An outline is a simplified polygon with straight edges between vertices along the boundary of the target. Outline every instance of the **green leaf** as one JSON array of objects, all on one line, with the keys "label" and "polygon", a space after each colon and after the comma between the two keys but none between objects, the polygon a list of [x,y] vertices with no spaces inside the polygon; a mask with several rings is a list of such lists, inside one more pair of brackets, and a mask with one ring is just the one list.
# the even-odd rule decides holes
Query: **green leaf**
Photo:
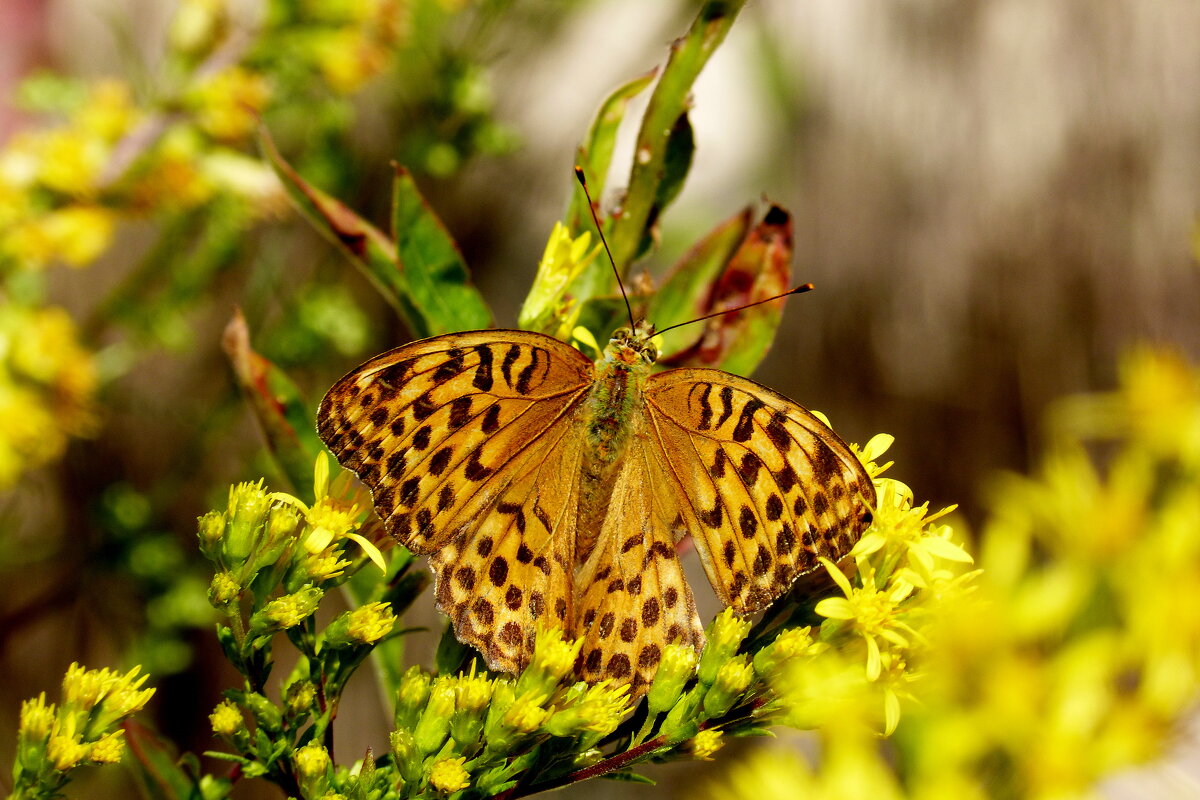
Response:
[{"label": "green leaf", "polygon": [[[703,314],[752,303],[782,294],[791,288],[792,227],[790,216],[782,207],[772,205],[764,218],[742,242],[712,285],[711,295],[699,311]],[[766,355],[781,321],[784,299],[721,315],[697,324],[702,333],[691,346],[659,361],[663,367],[697,366],[718,368],[743,375],[749,375]]]},{"label": "green leaf", "polygon": [[397,255],[396,267],[407,283],[407,291],[425,319],[426,329],[417,333],[422,337],[465,330],[483,329],[492,325],[492,313],[479,292],[471,285],[467,266],[455,242],[418,190],[410,172],[397,165],[393,188],[393,233]]},{"label": "green leaf", "polygon": [[469,283],[467,269],[452,239],[422,198],[408,172],[398,167],[393,189],[393,227],[399,244],[340,202],[308,183],[283,159],[264,130],[261,138],[263,150],[293,202],[318,230],[348,255],[395,310],[414,336],[421,338],[454,331],[489,327],[492,315],[479,293]]},{"label": "green leaf", "polygon": [[681,190],[691,165],[694,152],[694,134],[689,118],[686,112],[677,119],[669,137],[664,158],[662,179],[658,186],[654,203],[651,207],[641,243],[635,256],[639,257],[648,252],[656,245],[659,239],[658,220],[662,212],[675,198]]},{"label": "green leaf", "polygon": [[238,382],[264,435],[269,449],[293,490],[311,484],[314,459],[323,447],[314,429],[310,407],[289,377],[251,347],[247,323],[239,309],[225,328],[222,343]]},{"label": "green leaf", "polygon": [[[668,273],[661,286],[652,299],[647,314],[648,319],[661,328],[696,319],[711,310],[710,298],[713,285],[749,232],[754,212],[749,206],[742,211],[719,224],[678,260]],[[686,325],[663,334],[662,358],[667,358],[695,344],[705,329],[700,325]]]},{"label": "green leaf", "polygon": [[657,785],[656,781],[644,775],[628,770],[618,770],[613,772],[607,773],[601,776],[605,779],[621,782],[625,782],[648,785]]},{"label": "green leaf", "polygon": [[629,266],[641,251],[644,240],[663,209],[660,199],[672,197],[671,188],[662,189],[664,183],[682,183],[682,175],[678,174],[679,163],[669,170],[667,163],[672,138],[677,139],[675,160],[684,143],[679,126],[689,107],[689,95],[695,80],[715,49],[723,40],[745,0],[715,0],[704,4],[687,33],[672,45],[668,61],[655,88],[642,121],[635,146],[635,153],[622,213],[614,222],[610,242],[615,262],[621,274],[626,274]]},{"label": "green leaf", "polygon": [[[143,726],[133,721],[126,721],[123,726],[129,749],[134,757],[146,797],[152,800],[198,800],[202,797],[198,783],[195,758],[181,760],[174,745]],[[190,772],[185,765],[194,767]]]}]

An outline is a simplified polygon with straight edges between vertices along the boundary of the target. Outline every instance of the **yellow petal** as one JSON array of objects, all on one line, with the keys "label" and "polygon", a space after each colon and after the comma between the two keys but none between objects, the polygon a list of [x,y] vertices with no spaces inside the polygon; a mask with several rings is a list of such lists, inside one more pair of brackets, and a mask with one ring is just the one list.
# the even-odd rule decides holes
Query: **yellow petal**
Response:
[{"label": "yellow petal", "polygon": [[375,544],[359,534],[353,533],[347,533],[346,536],[359,544],[369,558],[380,568],[381,572],[386,573],[386,565],[381,552]]}]

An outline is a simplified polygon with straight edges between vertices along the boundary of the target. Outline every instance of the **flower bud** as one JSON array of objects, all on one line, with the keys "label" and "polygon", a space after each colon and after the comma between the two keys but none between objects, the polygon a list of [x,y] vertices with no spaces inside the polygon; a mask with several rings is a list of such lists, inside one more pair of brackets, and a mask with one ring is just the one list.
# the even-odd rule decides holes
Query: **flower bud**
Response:
[{"label": "flower bud", "polygon": [[431,677],[418,666],[413,664],[402,676],[397,690],[394,718],[395,728],[410,731],[415,727],[428,700],[432,681]]},{"label": "flower bud", "polygon": [[698,659],[695,651],[691,646],[680,644],[669,644],[663,648],[661,660],[647,694],[648,709],[651,714],[661,713],[673,707],[680,697],[688,681],[695,675]]},{"label": "flower bud", "polygon": [[220,545],[225,533],[226,519],[223,513],[216,511],[211,511],[198,518],[198,530],[199,548],[202,554],[210,560],[215,562],[219,560]]},{"label": "flower bud", "polygon": [[716,678],[718,670],[736,654],[751,625],[750,621],[737,617],[729,607],[714,618],[706,632],[707,642],[700,658],[697,675],[702,684],[711,685]]},{"label": "flower bud", "polygon": [[314,742],[310,743],[296,750],[293,755],[293,762],[302,791],[303,797],[320,797],[328,781],[328,773],[332,763],[329,754],[324,747]]},{"label": "flower bud", "polygon": [[483,730],[485,711],[492,695],[492,683],[485,676],[472,674],[459,677],[455,686],[456,696],[456,709],[451,725],[451,736],[458,745],[459,752],[469,752],[475,747]]},{"label": "flower bud", "polygon": [[210,584],[208,595],[209,602],[215,608],[223,608],[237,601],[242,588],[236,578],[231,572],[223,571],[215,574]]},{"label": "flower bud", "polygon": [[23,742],[44,742],[53,728],[55,720],[55,704],[46,705],[44,691],[37,698],[24,701],[21,706],[19,722],[19,733]]},{"label": "flower bud", "polygon": [[397,619],[387,602],[373,602],[339,615],[327,628],[324,635],[325,644],[334,649],[373,644],[392,630]]},{"label": "flower bud", "polygon": [[228,565],[240,564],[252,553],[261,536],[262,530],[271,502],[264,488],[264,483],[261,479],[257,482],[244,482],[230,488],[227,516],[229,521],[223,540],[223,554]]},{"label": "flower bud", "polygon": [[251,714],[258,725],[265,730],[272,733],[280,730],[282,725],[282,713],[279,708],[263,695],[255,692],[244,692],[241,696],[242,703]]},{"label": "flower bud", "polygon": [[550,696],[573,667],[583,641],[565,641],[562,629],[555,627],[544,628],[540,627],[537,632],[534,654],[529,664],[518,679],[515,692],[518,696],[532,693]]},{"label": "flower bud", "polygon": [[417,750],[412,733],[407,729],[396,729],[389,734],[390,749],[393,757],[393,761],[402,779],[408,784],[420,780],[423,760]]},{"label": "flower bud", "polygon": [[285,694],[285,705],[288,715],[294,717],[305,713],[314,707],[316,696],[316,688],[312,682],[308,680],[301,679],[295,681],[288,685]]},{"label": "flower bud", "polygon": [[697,760],[711,761],[714,753],[724,745],[721,731],[716,729],[706,729],[699,732],[685,745],[684,750]]},{"label": "flower bud", "polygon": [[259,611],[251,616],[249,628],[252,636],[263,636],[294,627],[302,622],[315,612],[323,595],[322,589],[309,585],[296,592],[271,601]]},{"label": "flower bud", "polygon": [[92,745],[89,760],[98,764],[112,764],[120,762],[125,749],[124,737],[124,730],[119,729],[104,736]]},{"label": "flower bud", "polygon": [[726,662],[718,670],[715,681],[705,696],[703,707],[706,715],[712,718],[719,717],[727,713],[744,692],[748,689],[754,678],[754,670],[747,656],[743,655]]},{"label": "flower bud", "polygon": [[756,673],[767,678],[773,678],[794,659],[819,652],[828,646],[824,643],[815,641],[811,634],[811,628],[806,626],[801,628],[790,628],[778,635],[775,640],[755,654],[753,662]]},{"label": "flower bud", "polygon": [[455,706],[455,691],[450,681],[446,679],[438,679],[433,685],[425,710],[413,731],[414,741],[418,751],[427,756],[436,752],[440,749],[449,732],[450,722]]}]

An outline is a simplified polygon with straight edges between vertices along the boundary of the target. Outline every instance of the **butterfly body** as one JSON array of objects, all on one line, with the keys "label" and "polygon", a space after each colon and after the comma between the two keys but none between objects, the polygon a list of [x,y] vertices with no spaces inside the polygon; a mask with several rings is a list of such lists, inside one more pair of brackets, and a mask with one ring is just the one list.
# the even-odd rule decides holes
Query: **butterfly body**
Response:
[{"label": "butterfly body", "polygon": [[797,577],[817,568],[817,557],[843,557],[869,523],[875,492],[861,464],[835,433],[801,407],[766,387],[715,369],[676,369],[654,373],[653,327],[641,323],[618,331],[595,363],[561,341],[525,331],[476,331],[421,340],[376,357],[344,377],[326,395],[319,414],[319,433],[340,461],[366,482],[389,531],[413,552],[429,554],[438,606],[451,617],[457,637],[481,650],[492,669],[518,672],[532,655],[535,625],[549,621],[583,642],[577,672],[583,679],[629,682],[635,693],[643,691],[668,643],[702,646],[702,627],[675,549],[679,539],[690,533],[719,600],[743,614],[760,610],[788,589]]}]

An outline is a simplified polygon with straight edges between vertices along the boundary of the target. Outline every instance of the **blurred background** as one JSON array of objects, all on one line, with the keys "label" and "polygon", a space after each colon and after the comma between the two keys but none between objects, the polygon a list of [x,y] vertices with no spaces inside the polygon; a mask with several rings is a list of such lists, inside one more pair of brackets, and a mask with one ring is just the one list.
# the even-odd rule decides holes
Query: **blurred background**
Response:
[{"label": "blurred background", "polygon": [[[1042,411],[1054,397],[1113,386],[1120,354],[1139,341],[1165,342],[1194,360],[1200,355],[1196,215],[1200,186],[1200,6],[1189,0],[899,0],[758,0],[749,4],[695,86],[693,120],[697,149],[689,181],[663,223],[663,245],[646,266],[660,271],[714,225],[764,196],[795,215],[795,276],[818,290],[789,302],[780,337],[754,378],[826,414],[845,438],[861,443],[880,430],[896,435],[894,474],[935,507],[957,502],[967,525],[980,523],[986,486],[998,470],[1026,470],[1041,441]],[[0,729],[12,729],[20,699],[51,688],[69,661],[145,663],[159,683],[156,725],[191,750],[210,748],[206,718],[226,675],[212,640],[205,576],[191,553],[196,517],[222,500],[227,484],[272,470],[231,378],[219,336],[236,307],[244,308],[257,348],[290,372],[313,400],[339,375],[369,355],[406,340],[406,332],[357,271],[304,224],[256,170],[252,120],[201,123],[203,142],[181,141],[178,169],[202,163],[214,188],[192,202],[186,182],[158,187],[162,198],[111,221],[111,240],[78,270],[54,258],[35,268],[10,267],[1,302],[16,307],[29,299],[66,309],[93,361],[97,397],[60,452],[14,472],[0,497],[0,566],[7,586],[0,603]],[[126,85],[149,139],[209,102],[193,99],[192,77],[237,63],[271,78],[271,99],[257,101],[253,82],[225,87],[258,107],[284,154],[306,177],[386,228],[391,159],[407,165],[461,247],[500,327],[512,327],[548,233],[569,198],[574,149],[609,90],[664,61],[669,42],[687,28],[697,4],[632,0],[394,3],[395,29],[374,21],[369,46],[314,29],[351,27],[326,10],[304,31],[273,20],[274,2],[184,3],[199,20],[191,31],[168,0],[2,0],[0,15],[0,144],[46,128],[93,83],[109,76]],[[387,727],[367,688],[340,746],[358,753]],[[621,185],[631,154],[632,128],[619,144],[610,185]],[[228,6],[218,31],[203,30],[202,9]],[[0,761],[10,759],[11,737],[0,737]],[[212,160],[219,148],[246,160]]]}]

